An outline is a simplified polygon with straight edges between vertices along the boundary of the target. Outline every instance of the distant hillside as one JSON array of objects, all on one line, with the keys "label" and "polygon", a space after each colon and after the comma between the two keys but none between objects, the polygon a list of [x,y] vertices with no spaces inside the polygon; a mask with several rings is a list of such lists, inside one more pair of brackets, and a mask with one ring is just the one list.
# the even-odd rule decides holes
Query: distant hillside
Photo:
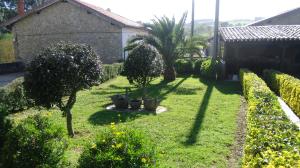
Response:
[{"label": "distant hillside", "polygon": [[[196,35],[200,35],[208,38],[212,36],[213,34],[214,20],[210,19],[203,19],[199,20],[195,20],[195,33]],[[229,27],[240,26],[244,26],[253,22],[254,22],[254,20],[246,19],[236,19],[238,20],[221,21],[221,27]],[[186,34],[190,34],[191,28],[191,23],[187,23],[185,27],[186,31]]]}]

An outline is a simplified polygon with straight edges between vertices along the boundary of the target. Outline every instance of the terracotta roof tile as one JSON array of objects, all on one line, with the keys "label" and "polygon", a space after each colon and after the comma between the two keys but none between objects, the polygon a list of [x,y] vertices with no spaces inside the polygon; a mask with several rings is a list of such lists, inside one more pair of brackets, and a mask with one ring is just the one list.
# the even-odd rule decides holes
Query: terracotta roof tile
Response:
[{"label": "terracotta roof tile", "polygon": [[115,20],[116,21],[121,23],[125,25],[124,26],[134,27],[141,28],[143,27],[143,25],[139,23],[135,22],[124,17],[114,13],[106,10],[98,6],[96,6],[92,4],[79,0],[72,0],[78,2],[80,4],[85,5],[85,6],[90,8],[110,18]]},{"label": "terracotta roof tile", "polygon": [[[106,10],[102,8],[86,2],[84,2],[80,0],[65,0],[71,3],[74,3],[81,6],[94,11],[98,14],[109,18],[120,24],[123,27],[128,27],[139,28],[143,29],[144,27],[142,24],[135,22],[119,15],[112,12]],[[26,13],[24,16],[17,16],[13,18],[12,18],[5,22],[0,24],[0,27],[5,26],[10,26],[15,23],[22,19],[23,19],[33,14],[50,6],[59,2],[62,2],[63,0],[51,0],[47,1],[42,5],[35,8],[27,12]]]}]

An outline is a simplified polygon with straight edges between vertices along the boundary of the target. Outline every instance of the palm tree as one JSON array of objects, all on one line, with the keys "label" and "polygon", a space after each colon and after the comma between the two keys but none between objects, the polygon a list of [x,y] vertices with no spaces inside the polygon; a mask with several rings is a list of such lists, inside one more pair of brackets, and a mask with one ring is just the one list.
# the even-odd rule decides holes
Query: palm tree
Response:
[{"label": "palm tree", "polygon": [[170,19],[165,16],[161,18],[153,19],[151,24],[145,24],[145,27],[149,30],[149,35],[139,35],[130,40],[127,47],[124,49],[127,51],[132,49],[138,45],[142,41],[146,43],[151,45],[157,49],[162,56],[165,65],[164,72],[164,80],[168,81],[172,81],[176,79],[176,74],[174,64],[176,60],[182,52],[179,49],[181,44],[184,40],[185,36],[184,35],[184,27],[188,13],[184,13],[178,23],[175,22],[175,18]]},{"label": "palm tree", "polygon": [[201,56],[201,49],[207,47],[206,39],[200,36],[194,36],[192,37],[186,38],[181,44],[179,48],[180,56],[186,56],[186,55],[190,56],[191,61],[192,60],[194,55]]}]

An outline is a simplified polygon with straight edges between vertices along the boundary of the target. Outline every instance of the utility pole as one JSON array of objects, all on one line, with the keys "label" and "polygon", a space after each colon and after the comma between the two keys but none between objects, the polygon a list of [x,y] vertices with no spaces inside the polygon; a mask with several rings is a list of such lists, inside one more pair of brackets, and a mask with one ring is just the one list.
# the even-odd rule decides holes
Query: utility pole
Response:
[{"label": "utility pole", "polygon": [[219,38],[218,34],[219,32],[219,4],[220,4],[219,0],[216,0],[215,18],[214,31],[214,36],[213,51],[213,59],[216,59],[218,54],[218,44],[219,40],[218,42]]},{"label": "utility pole", "polygon": [[195,0],[192,0],[192,15],[191,28],[191,37],[193,37],[194,33],[194,21],[195,7]]}]

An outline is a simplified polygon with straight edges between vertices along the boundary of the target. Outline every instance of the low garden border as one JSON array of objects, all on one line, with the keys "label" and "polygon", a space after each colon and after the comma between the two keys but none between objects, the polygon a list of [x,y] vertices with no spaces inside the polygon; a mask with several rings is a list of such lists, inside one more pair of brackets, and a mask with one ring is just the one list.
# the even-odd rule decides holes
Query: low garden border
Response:
[{"label": "low garden border", "polygon": [[268,69],[270,70],[264,70],[264,76],[265,80],[269,87],[283,99],[296,114],[296,115],[300,116],[300,80],[291,76],[287,74],[282,73],[278,71],[272,70]]},{"label": "low garden border", "polygon": [[247,120],[247,137],[245,142],[243,163],[243,167],[298,167],[300,158],[299,150],[299,139],[300,133],[295,125],[290,122],[281,108],[276,96],[268,87],[264,81],[255,74],[246,69],[240,69],[240,77],[244,95],[248,103]]}]

